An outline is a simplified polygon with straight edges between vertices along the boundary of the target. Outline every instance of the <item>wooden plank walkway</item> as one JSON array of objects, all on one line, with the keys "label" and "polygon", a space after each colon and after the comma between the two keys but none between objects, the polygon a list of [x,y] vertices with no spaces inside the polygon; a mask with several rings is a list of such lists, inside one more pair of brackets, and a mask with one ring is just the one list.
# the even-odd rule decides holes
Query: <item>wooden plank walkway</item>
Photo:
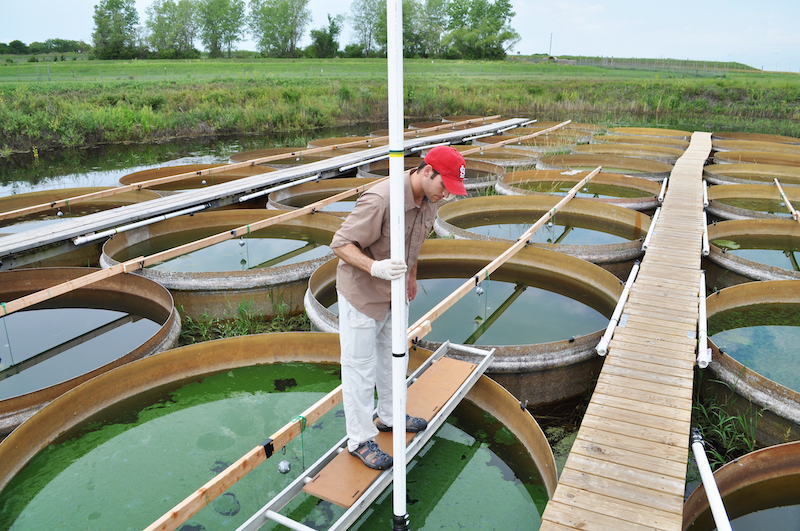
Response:
[{"label": "wooden plank walkway", "polygon": [[600,531],[641,530],[680,531],[689,443],[703,229],[703,202],[702,167],[711,150],[711,133],[695,132],[689,147],[672,171],[659,219],[623,312],[624,327],[617,327],[594,392],[555,492],[542,517],[541,531],[594,530]]}]

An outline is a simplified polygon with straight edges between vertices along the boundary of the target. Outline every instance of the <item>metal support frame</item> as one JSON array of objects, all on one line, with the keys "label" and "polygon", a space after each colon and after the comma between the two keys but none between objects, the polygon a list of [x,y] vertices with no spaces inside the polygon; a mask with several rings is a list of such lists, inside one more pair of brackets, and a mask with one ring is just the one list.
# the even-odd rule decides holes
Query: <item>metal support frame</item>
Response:
[{"label": "metal support frame", "polygon": [[[407,447],[407,463],[411,461],[424,446],[475,384],[494,358],[495,348],[488,351],[470,346],[453,344],[448,341],[440,346],[431,356],[406,379],[407,387],[451,349],[468,354],[478,355],[482,357],[474,371],[430,421],[427,429],[417,434]],[[254,531],[259,529],[271,519],[293,529],[306,531],[308,528],[277,513],[302,491],[303,486],[322,470],[339,453],[346,450],[347,440],[345,436],[280,493],[239,527],[237,531]],[[364,493],[360,499],[352,506],[335,522],[331,526],[327,531],[342,531],[350,527],[394,480],[393,468],[383,472]],[[294,527],[286,524],[283,519],[288,520]],[[275,518],[276,513],[280,519]]]}]

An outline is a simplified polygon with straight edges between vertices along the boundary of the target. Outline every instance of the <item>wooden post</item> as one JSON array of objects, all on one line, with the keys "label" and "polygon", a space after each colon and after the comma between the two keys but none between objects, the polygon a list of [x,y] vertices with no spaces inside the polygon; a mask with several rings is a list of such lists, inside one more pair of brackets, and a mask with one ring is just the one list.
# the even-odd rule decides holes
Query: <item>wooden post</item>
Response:
[{"label": "wooden post", "polygon": [[779,182],[777,178],[773,179],[778,188],[779,192],[790,212],[792,217],[795,221],[800,221],[798,217],[798,212],[793,208],[792,204],[786,195]]}]

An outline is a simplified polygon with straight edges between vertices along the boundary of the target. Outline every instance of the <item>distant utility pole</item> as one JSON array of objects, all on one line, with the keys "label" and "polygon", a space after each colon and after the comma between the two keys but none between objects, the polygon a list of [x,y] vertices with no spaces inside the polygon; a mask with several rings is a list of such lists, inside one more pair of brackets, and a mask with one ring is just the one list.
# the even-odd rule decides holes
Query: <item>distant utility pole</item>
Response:
[{"label": "distant utility pole", "polygon": [[552,41],[553,33],[551,32],[550,42],[549,53],[548,51],[548,56],[551,56],[552,54]]}]

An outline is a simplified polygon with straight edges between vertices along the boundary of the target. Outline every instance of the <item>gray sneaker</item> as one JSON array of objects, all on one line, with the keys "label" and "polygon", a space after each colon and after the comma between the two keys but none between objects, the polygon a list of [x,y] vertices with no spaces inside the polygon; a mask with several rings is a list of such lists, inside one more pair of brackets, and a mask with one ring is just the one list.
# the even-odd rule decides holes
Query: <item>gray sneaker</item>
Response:
[{"label": "gray sneaker", "polygon": [[[411,433],[421,432],[427,428],[427,420],[417,417],[413,417],[409,415],[406,415],[406,432]],[[382,420],[378,419],[376,423],[377,429],[382,432],[390,432],[393,428],[384,424]]]},{"label": "gray sneaker", "polygon": [[367,467],[378,470],[385,470],[389,468],[393,465],[393,458],[389,455],[381,450],[378,445],[373,439],[360,444],[354,451],[350,451],[350,454],[360,458]]}]

